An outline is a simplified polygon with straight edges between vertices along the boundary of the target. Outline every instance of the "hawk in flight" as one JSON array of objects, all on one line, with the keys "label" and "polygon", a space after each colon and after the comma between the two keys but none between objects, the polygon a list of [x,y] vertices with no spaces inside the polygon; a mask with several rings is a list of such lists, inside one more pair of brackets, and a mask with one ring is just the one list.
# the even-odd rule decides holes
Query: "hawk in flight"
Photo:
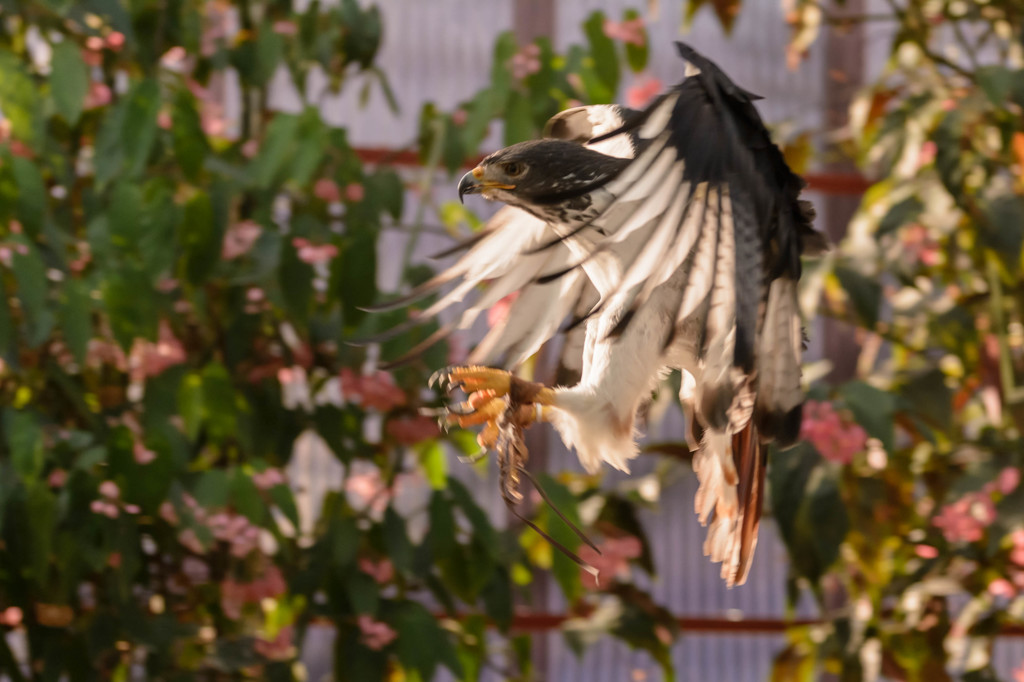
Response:
[{"label": "hawk in flight", "polygon": [[[759,98],[734,84],[717,66],[683,43],[676,45],[689,66],[686,78],[640,112],[613,105],[577,107],[551,118],[544,139],[520,143],[491,154],[461,180],[458,195],[475,194],[506,204],[476,236],[447,253],[464,252],[454,265],[401,298],[377,309],[395,308],[454,285],[424,310],[410,313],[416,324],[474,296],[464,311],[412,351],[413,356],[456,329],[465,328],[500,299],[518,291],[505,320],[491,329],[463,366],[443,369],[442,380],[467,392],[468,400],[444,415],[450,423],[484,426],[478,440],[487,449],[518,447],[507,436],[540,420],[551,423],[591,473],[605,463],[624,471],[638,452],[635,424],[638,410],[670,369],[682,370],[681,400],[689,418],[694,471],[700,480],[695,505],[700,521],[709,526],[703,552],[722,565],[722,577],[731,585],[744,583],[750,566],[763,502],[767,443],[791,444],[799,435],[803,397],[800,368],[803,339],[796,294],[802,254],[821,253],[828,244],[812,227],[813,209],[798,197],[805,183],[789,169],[751,102]],[[518,378],[494,365],[514,368],[560,332],[564,333],[563,363],[577,370],[576,385],[551,387]]]}]

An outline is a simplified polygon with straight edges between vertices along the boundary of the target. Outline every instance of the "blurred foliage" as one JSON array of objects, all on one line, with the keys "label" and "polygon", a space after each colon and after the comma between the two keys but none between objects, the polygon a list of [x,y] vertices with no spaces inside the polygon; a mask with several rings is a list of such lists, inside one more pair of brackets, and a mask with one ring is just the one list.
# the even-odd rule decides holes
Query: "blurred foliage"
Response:
[{"label": "blurred foliage", "polygon": [[[359,310],[376,298],[377,241],[383,227],[402,224],[408,178],[385,164],[364,165],[341,129],[322,121],[316,89],[288,113],[270,107],[273,84],[324,82],[325,92],[377,90],[395,106],[395,96],[375,61],[383,29],[378,8],[351,0],[296,8],[282,1],[226,3],[176,0],[169,2],[0,2],[0,500],[0,628],[0,673],[14,679],[305,679],[296,659],[311,623],[335,627],[335,677],[340,680],[431,680],[440,667],[467,681],[498,664],[507,680],[530,678],[530,638],[511,632],[513,604],[524,599],[535,570],[553,571],[569,599],[579,601],[586,589],[577,568],[532,532],[496,528],[479,500],[490,501],[491,491],[449,477],[448,459],[477,451],[472,433],[440,435],[433,420],[420,415],[428,371],[447,362],[449,348],[437,347],[423,365],[388,374],[374,370],[374,354],[344,342],[388,323]],[[614,96],[622,68],[643,68],[647,47],[633,44],[619,56],[595,15],[586,46],[558,56],[544,43],[525,56],[526,79],[515,78],[507,62],[518,49],[508,35],[498,43],[492,87],[473,102],[465,120],[424,118],[423,156],[454,168],[477,149],[491,118],[504,114],[508,140],[533,135],[548,115],[564,105],[572,73],[581,73],[594,101]],[[651,501],[627,490],[602,493],[546,478],[546,489],[571,519],[626,539],[627,549],[599,589],[624,587],[639,530],[632,501]],[[659,612],[632,607],[628,627],[609,623],[607,631],[668,658]],[[580,542],[542,509],[535,521],[574,550]],[[399,355],[432,331],[429,327],[388,342],[379,352]],[[585,495],[590,501],[586,516],[576,506]]]},{"label": "blurred foliage", "polygon": [[792,643],[777,660],[776,679],[812,680],[824,671],[843,679],[995,680],[991,650],[999,630],[1024,616],[1024,491],[1019,484],[1024,455],[1024,304],[1021,267],[1024,238],[1024,12],[1017,1],[886,2],[884,13],[853,16],[844,4],[800,0],[788,4],[793,31],[789,59],[799,60],[825,24],[847,29],[870,23],[889,28],[892,39],[880,75],[857,94],[838,144],[873,181],[843,240],[818,271],[809,273],[805,299],[821,314],[844,321],[860,343],[856,379],[841,385],[817,384],[804,425],[805,445],[773,455],[771,476],[773,507],[792,558],[791,594],[810,586],[825,619],[822,625],[792,631]]},{"label": "blurred foliage", "polygon": [[[534,570],[551,571],[570,608],[565,634],[577,649],[609,634],[652,654],[670,679],[674,619],[631,581],[635,571],[656,571],[638,516],[677,470],[668,457],[655,473],[612,489],[587,476],[543,477],[544,489],[564,513],[599,539],[602,582],[597,586],[533,532],[496,528],[480,502],[494,493],[450,475],[448,459],[477,450],[472,433],[441,434],[417,409],[438,399],[422,391],[429,372],[459,353],[439,346],[420,364],[390,375],[374,370],[374,354],[343,342],[401,321],[399,315],[368,317],[359,308],[376,299],[377,241],[383,227],[403,224],[407,185],[422,189],[409,254],[427,205],[454,234],[480,221],[448,197],[435,202],[429,181],[437,167],[455,172],[499,123],[505,143],[534,137],[550,115],[570,105],[616,99],[629,72],[642,74],[624,94],[636,106],[661,85],[642,79],[648,56],[643,20],[632,10],[616,21],[595,12],[582,27],[583,42],[558,54],[547,40],[520,46],[509,33],[498,37],[489,85],[451,112],[425,105],[418,134],[423,176],[362,163],[341,129],[323,123],[313,94],[291,114],[270,109],[267,92],[278,79],[396,97],[374,62],[384,28],[377,8],[350,0],[296,11],[289,2],[0,2],[0,520],[0,627],[0,671],[15,679],[124,679],[134,670],[154,679],[299,679],[296,657],[312,622],[335,626],[336,678],[430,680],[441,666],[467,681],[494,667],[507,679],[530,679],[530,637],[512,632],[513,603],[527,603]],[[771,456],[772,509],[792,558],[791,599],[808,588],[822,609],[823,624],[792,629],[774,679],[815,679],[823,670],[845,679],[991,679],[992,637],[1024,612],[1024,491],[1020,484],[1024,387],[1024,292],[1020,277],[1024,236],[1024,15],[1012,0],[891,3],[885,16],[846,17],[842,6],[795,0],[785,4],[794,35],[788,61],[797,62],[824,24],[886,20],[895,38],[882,76],[859,94],[841,144],[875,182],[839,248],[805,277],[807,309],[848,322],[863,344],[854,381],[812,386],[802,445]],[[539,506],[530,517],[571,549],[586,552],[555,516]],[[434,331],[428,327],[382,344],[379,353],[394,358]],[[716,1],[709,3],[728,25],[741,3]],[[427,275],[405,257],[405,279],[412,284]]]}]

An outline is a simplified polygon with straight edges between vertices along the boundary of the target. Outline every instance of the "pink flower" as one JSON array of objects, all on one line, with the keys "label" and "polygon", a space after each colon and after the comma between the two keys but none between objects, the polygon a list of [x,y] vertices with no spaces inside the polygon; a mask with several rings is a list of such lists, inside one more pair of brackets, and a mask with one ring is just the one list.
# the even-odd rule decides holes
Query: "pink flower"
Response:
[{"label": "pink flower", "polygon": [[101,107],[109,104],[112,100],[112,93],[109,87],[105,83],[93,81],[90,84],[83,103],[83,108],[87,110]]},{"label": "pink flower", "polygon": [[104,515],[110,518],[116,518],[119,513],[118,507],[113,503],[98,499],[95,499],[90,504],[90,510],[94,513]]},{"label": "pink flower", "polygon": [[386,425],[386,433],[399,443],[405,445],[413,445],[420,442],[437,437],[439,433],[439,427],[435,418],[419,415],[414,416],[402,416],[389,420]]},{"label": "pink flower", "polygon": [[1015,467],[1006,467],[1000,471],[995,482],[997,490],[1003,495],[1007,495],[1014,491],[1019,486],[1021,478],[1021,474],[1019,469]]},{"label": "pink flower", "polygon": [[123,33],[116,31],[112,31],[106,38],[106,46],[112,51],[117,52],[124,46],[126,38]]},{"label": "pink flower", "polygon": [[104,41],[101,37],[97,36],[91,36],[86,39],[85,44],[87,49],[91,50],[96,51],[102,50],[104,46]]},{"label": "pink flower", "polygon": [[250,139],[243,143],[241,147],[241,152],[243,156],[250,159],[256,156],[259,150],[259,140],[255,139]]},{"label": "pink flower", "polygon": [[169,111],[162,110],[158,112],[157,121],[158,127],[165,130],[170,130],[173,126],[173,120]]},{"label": "pink flower", "polygon": [[918,223],[914,223],[904,228],[900,235],[900,239],[904,253],[909,260],[919,262],[927,267],[941,264],[942,256],[937,240],[933,239],[926,228]]},{"label": "pink flower", "polygon": [[177,535],[180,543],[193,552],[197,554],[201,554],[205,553],[205,548],[195,532],[192,528],[187,528]]},{"label": "pink flower", "polygon": [[147,448],[145,446],[141,441],[136,440],[133,446],[133,457],[136,463],[143,465],[150,463],[156,459],[157,455],[154,451]]},{"label": "pink flower", "polygon": [[454,111],[451,117],[453,123],[457,126],[464,126],[468,119],[468,112],[464,109],[461,108]]},{"label": "pink flower", "polygon": [[364,614],[357,617],[357,624],[362,633],[361,641],[369,648],[375,650],[381,650],[395,640],[398,633],[385,623],[374,620],[370,615]]},{"label": "pink flower", "polygon": [[646,76],[627,89],[626,96],[626,100],[627,106],[636,109],[642,109],[652,100],[663,91],[663,83],[658,79],[652,76]]},{"label": "pink flower", "polygon": [[177,525],[179,521],[176,511],[172,503],[168,501],[161,502],[158,512],[158,515],[168,523],[171,525]]},{"label": "pink flower", "polygon": [[540,49],[538,45],[532,43],[525,46],[512,57],[510,64],[512,74],[515,79],[520,80],[538,72],[541,68],[541,63],[539,59],[540,53]]},{"label": "pink flower", "polygon": [[295,648],[293,644],[293,638],[294,626],[290,625],[281,628],[276,636],[273,640],[269,641],[261,637],[257,638],[254,642],[254,648],[257,653],[267,659],[272,660],[283,661],[288,660],[295,655]]},{"label": "pink flower", "polygon": [[181,46],[173,46],[162,55],[160,59],[160,63],[163,67],[173,71],[179,71],[184,69],[185,61],[187,58],[187,51]]},{"label": "pink flower", "polygon": [[926,559],[935,559],[939,554],[938,548],[928,545],[920,544],[915,546],[915,554],[919,557]]},{"label": "pink flower", "polygon": [[99,487],[100,494],[110,499],[117,499],[120,494],[119,488],[115,482],[108,480],[102,483]]},{"label": "pink flower", "polygon": [[249,584],[250,598],[254,601],[259,601],[266,598],[277,599],[287,591],[287,584],[280,569],[274,564],[270,564],[261,576]]},{"label": "pink flower", "polygon": [[133,345],[128,361],[133,381],[141,381],[147,378],[157,376],[170,367],[184,363],[186,359],[186,353],[184,347],[174,334],[167,320],[161,320],[159,327],[158,340],[154,343],[138,338]]},{"label": "pink flower", "polygon": [[827,460],[849,465],[856,453],[863,451],[867,443],[867,435],[862,427],[840,416],[829,402],[808,401],[804,407],[800,438],[812,443],[817,451]]},{"label": "pink flower", "polygon": [[1011,600],[1016,594],[1016,589],[1012,583],[1007,580],[1002,578],[998,578],[989,583],[988,588],[988,592],[995,597],[1003,597]]},{"label": "pink flower", "polygon": [[124,511],[129,514],[138,514],[141,512],[141,508],[137,505],[128,503],[124,505]]},{"label": "pink flower", "polygon": [[280,470],[276,468],[269,468],[262,472],[257,472],[252,475],[252,480],[255,486],[263,491],[285,483],[285,479]]},{"label": "pink flower", "polygon": [[245,220],[231,225],[225,233],[222,248],[221,257],[225,260],[231,260],[249,252],[256,241],[262,233],[262,227],[256,222],[252,220]]},{"label": "pink flower", "polygon": [[364,469],[358,472],[354,470],[358,467],[354,464],[344,483],[346,498],[350,506],[357,511],[369,510],[372,514],[379,515],[383,513],[389,502],[390,494],[384,483],[379,470],[371,464],[364,462]]},{"label": "pink flower", "polygon": [[392,377],[385,372],[379,371],[371,375],[356,375],[351,369],[343,368],[340,374],[341,389],[344,395],[350,400],[368,408],[372,408],[382,412],[386,412],[394,408],[405,404],[406,400],[405,394],[396,386]]},{"label": "pink flower", "polygon": [[10,606],[0,613],[0,624],[9,627],[18,627],[21,623],[23,619],[23,612],[18,606]]},{"label": "pink flower", "polygon": [[283,35],[296,35],[298,32],[298,26],[294,21],[284,20],[278,20],[274,22],[273,27],[274,32]]},{"label": "pink flower", "polygon": [[984,530],[994,521],[996,514],[995,507],[990,496],[980,492],[966,494],[954,503],[945,505],[933,520],[933,524],[940,529],[948,542],[976,542],[982,538]]},{"label": "pink flower", "polygon": [[387,559],[375,562],[367,558],[360,558],[358,562],[359,569],[374,579],[377,583],[382,585],[391,581],[394,576],[394,567],[391,561]]},{"label": "pink flower", "polygon": [[345,188],[344,194],[347,201],[353,203],[362,201],[365,195],[365,190],[363,185],[359,183],[349,183]]},{"label": "pink flower", "polygon": [[929,140],[923,143],[919,151],[917,164],[918,168],[931,164],[935,160],[937,152],[937,144],[933,141]]},{"label": "pink flower", "polygon": [[338,255],[338,250],[337,246],[330,244],[316,245],[311,243],[305,238],[297,237],[292,240],[292,245],[296,248],[298,257],[302,261],[308,264],[313,265],[320,263],[325,263]]},{"label": "pink flower", "polygon": [[506,321],[513,303],[516,301],[520,293],[518,290],[507,295],[501,299],[490,308],[487,313],[487,318],[488,326],[492,328],[500,325]]},{"label": "pink flower", "polygon": [[232,620],[236,620],[241,617],[242,608],[248,600],[248,590],[246,585],[237,582],[229,577],[221,583],[221,607],[225,615]]},{"label": "pink flower", "polygon": [[639,46],[645,45],[647,40],[644,28],[644,20],[639,17],[621,22],[615,22],[607,18],[603,25],[603,31],[606,36],[611,39]]},{"label": "pink flower", "polygon": [[1017,529],[1010,536],[1013,546],[1009,555],[1010,560],[1018,566],[1024,568],[1024,529]]},{"label": "pink flower", "polygon": [[81,55],[84,63],[88,66],[98,66],[102,65],[103,57],[101,52],[95,50],[83,49]]},{"label": "pink flower", "polygon": [[53,470],[49,475],[47,479],[48,484],[50,487],[57,488],[63,487],[67,479],[67,471],[58,468]]},{"label": "pink flower", "polygon": [[596,579],[590,572],[581,569],[581,577],[584,587],[591,590],[600,589],[602,584],[607,586],[612,579],[628,577],[630,572],[629,560],[639,557],[642,552],[642,545],[636,536],[627,535],[622,537],[612,538],[606,538],[600,545],[601,553],[599,554],[589,546],[580,547],[579,554],[580,558],[598,571]]},{"label": "pink flower", "polygon": [[316,197],[326,202],[330,203],[339,201],[341,196],[341,192],[336,182],[328,178],[319,178],[314,185],[313,193]]}]

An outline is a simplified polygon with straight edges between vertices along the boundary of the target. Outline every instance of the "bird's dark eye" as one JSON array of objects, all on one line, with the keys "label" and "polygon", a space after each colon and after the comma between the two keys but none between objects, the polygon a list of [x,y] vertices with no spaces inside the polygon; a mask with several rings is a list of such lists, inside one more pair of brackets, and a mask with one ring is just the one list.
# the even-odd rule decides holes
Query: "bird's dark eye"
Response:
[{"label": "bird's dark eye", "polygon": [[525,170],[525,165],[517,162],[510,162],[503,165],[503,169],[506,174],[511,177],[516,177],[522,174]]}]

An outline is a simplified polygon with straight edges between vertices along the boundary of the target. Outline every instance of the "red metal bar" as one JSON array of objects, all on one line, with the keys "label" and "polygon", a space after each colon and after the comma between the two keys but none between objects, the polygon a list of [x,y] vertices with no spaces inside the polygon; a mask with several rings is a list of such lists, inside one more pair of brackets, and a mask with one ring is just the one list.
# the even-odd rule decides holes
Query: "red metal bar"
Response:
[{"label": "red metal bar", "polygon": [[[831,195],[862,195],[871,184],[866,178],[857,174],[849,173],[808,173],[803,176],[808,184],[808,189]],[[408,149],[402,150],[383,148],[361,148],[354,149],[357,155],[363,163],[372,164],[379,164],[383,163],[400,166],[420,166],[420,159],[416,152]],[[484,156],[479,156],[469,160],[463,165],[467,168],[473,168]]]}]

